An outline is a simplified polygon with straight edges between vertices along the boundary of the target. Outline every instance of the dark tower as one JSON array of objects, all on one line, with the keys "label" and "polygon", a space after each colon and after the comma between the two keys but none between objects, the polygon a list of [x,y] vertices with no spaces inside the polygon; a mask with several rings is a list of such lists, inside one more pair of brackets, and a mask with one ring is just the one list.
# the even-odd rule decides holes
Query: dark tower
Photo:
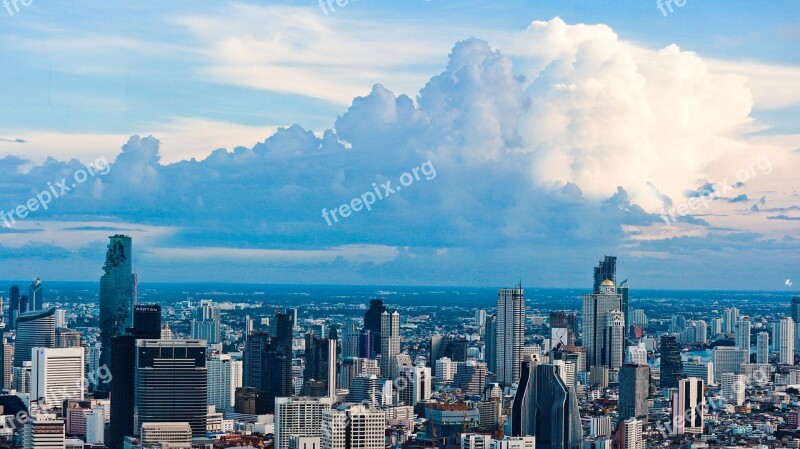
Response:
[{"label": "dark tower", "polygon": [[133,332],[137,339],[159,339],[161,328],[161,305],[137,305],[134,307],[133,328]]},{"label": "dark tower", "polygon": [[381,299],[374,299],[370,301],[370,306],[365,314],[364,323],[364,329],[370,331],[373,339],[372,347],[374,348],[375,354],[381,354],[381,315],[387,310]]},{"label": "dark tower", "polygon": [[16,320],[22,312],[21,313],[20,306],[20,292],[18,286],[11,286],[10,290],[9,317],[9,328],[14,329],[16,325]]},{"label": "dark tower", "polygon": [[660,342],[661,367],[660,382],[660,388],[677,388],[679,380],[684,378],[683,369],[683,365],[680,350],[677,343],[676,337],[671,335],[662,335]]},{"label": "dark tower", "polygon": [[[799,323],[800,321],[800,297],[794,297],[792,298],[791,307],[791,315],[795,323]],[[794,349],[797,351],[798,347]]]}]

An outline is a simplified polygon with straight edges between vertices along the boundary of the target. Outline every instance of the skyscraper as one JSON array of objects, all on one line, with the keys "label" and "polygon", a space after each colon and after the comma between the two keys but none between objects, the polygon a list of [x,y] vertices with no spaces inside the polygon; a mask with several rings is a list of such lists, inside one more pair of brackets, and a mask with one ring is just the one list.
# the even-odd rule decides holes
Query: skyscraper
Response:
[{"label": "skyscraper", "polygon": [[137,340],[135,379],[134,432],[138,435],[143,423],[179,422],[188,422],[192,429],[192,436],[197,437],[205,436],[208,407],[207,380],[207,371],[205,354],[206,346],[204,342],[199,340]]},{"label": "skyscraper", "polygon": [[393,368],[394,356],[400,353],[400,318],[399,314],[396,310],[390,311],[386,310],[381,316],[381,328],[380,332],[381,344],[381,360],[380,364],[381,370],[381,376],[388,379],[397,377],[397,374]]},{"label": "skyscraper", "polygon": [[624,420],[622,424],[622,440],[621,449],[645,449],[646,445],[643,435],[643,421],[635,418],[629,418],[631,419]]},{"label": "skyscraper", "polygon": [[541,364],[532,360],[526,360],[521,365],[521,373],[518,390],[512,405],[512,436],[535,436],[537,449],[572,449],[580,447],[582,439],[582,430],[576,394],[574,389],[565,383],[563,369],[565,365]]},{"label": "skyscraper", "polygon": [[100,308],[100,340],[102,348],[100,365],[109,365],[111,360],[111,338],[117,335],[122,335],[128,327],[132,327],[133,307],[136,303],[136,296],[137,292],[136,277],[132,271],[131,251],[132,247],[132,241],[130,237],[122,235],[109,236],[110,241],[107,248],[105,264],[103,268],[104,273],[100,280],[100,292],[99,296]]},{"label": "skyscraper", "polygon": [[[613,323],[618,317],[611,319],[608,314],[613,311],[619,311],[621,306],[621,295],[617,294],[613,281],[607,280],[601,283],[598,293],[583,295],[583,344],[587,352],[587,370],[593,366],[611,366],[610,354],[616,350],[622,353],[624,341],[610,341],[606,339],[609,322]],[[624,323],[621,323],[624,328]]]},{"label": "skyscraper", "polygon": [[[317,338],[313,332],[308,332],[305,336],[305,369],[303,374],[304,382],[304,395],[320,397],[325,396],[334,398],[336,387],[336,365],[337,361],[336,344],[336,340],[327,338]],[[315,388],[315,384],[319,384],[319,388]]]},{"label": "skyscraper", "polygon": [[438,376],[435,367],[436,361],[444,357],[448,358],[454,362],[465,362],[467,359],[467,351],[468,341],[464,338],[460,338],[452,336],[445,336],[436,334],[431,337],[430,343],[429,358],[430,363],[433,368],[433,375]]},{"label": "skyscraper", "polygon": [[139,339],[159,339],[161,332],[161,305],[134,305],[133,328],[133,334]]},{"label": "skyscraper", "polygon": [[289,440],[291,436],[310,437],[321,437],[323,430],[323,412],[330,409],[332,405],[332,398],[284,397],[275,398],[274,406],[275,410],[274,419],[275,424],[274,443],[274,449],[289,449]]},{"label": "skyscraper", "polygon": [[680,379],[684,378],[683,369],[683,365],[679,347],[675,336],[671,335],[662,335],[660,342],[661,367],[660,380],[660,384],[661,388],[676,388]]},{"label": "skyscraper", "polygon": [[757,334],[756,349],[756,363],[762,364],[769,363],[769,334],[766,332],[760,332]]},{"label": "skyscraper", "polygon": [[779,364],[791,365],[794,364],[794,330],[795,325],[794,320],[790,317],[783,317],[780,322],[779,327],[780,344],[779,351]]},{"label": "skyscraper", "polygon": [[[386,307],[381,299],[372,299],[370,302],[369,308],[365,314],[364,321],[364,330],[370,331],[372,340],[371,347],[375,352],[376,355],[381,353],[381,339],[380,335],[381,329],[381,320],[382,314],[386,311]],[[374,356],[363,356],[361,357],[370,358],[374,358]]]},{"label": "skyscraper", "polygon": [[751,329],[752,327],[749,316],[744,316],[735,322],[735,344],[739,349],[747,351],[749,356],[750,350]]},{"label": "skyscraper", "polygon": [[621,310],[624,315],[624,324],[629,328],[632,323],[632,310],[629,303],[629,285],[628,278],[622,281],[617,289],[618,292],[621,296]]},{"label": "skyscraper", "polygon": [[524,318],[525,310],[524,291],[521,284],[513,289],[499,289],[497,303],[497,329],[495,346],[496,362],[496,373],[497,381],[507,386],[518,381],[520,376],[520,370],[521,354],[524,343]]},{"label": "skyscraper", "polygon": [[[550,312],[550,329],[566,329],[566,345],[575,345],[578,328],[578,318],[577,313],[562,311]],[[553,346],[555,346],[555,342],[551,342]]]},{"label": "skyscraper", "polygon": [[351,405],[333,409],[323,410],[322,415],[321,449],[384,449],[386,445],[386,418],[384,410],[367,408],[362,405]]},{"label": "skyscraper", "polygon": [[349,358],[360,357],[360,331],[355,323],[348,323],[344,328],[342,334],[342,359]]},{"label": "skyscraper", "polygon": [[796,323],[800,322],[800,296],[796,296],[792,298],[791,303],[791,316],[795,323]]},{"label": "skyscraper", "polygon": [[17,330],[15,343],[14,360],[14,366],[19,367],[23,366],[24,362],[28,362],[32,361],[32,349],[35,347],[54,348],[56,346],[55,327],[55,308],[51,307],[43,310],[32,311],[21,314],[17,321]]},{"label": "skyscraper", "polygon": [[613,369],[618,369],[622,366],[624,359],[625,331],[624,318],[622,311],[617,310],[608,312],[605,316],[606,322],[603,330],[604,332],[602,343],[602,352],[601,361],[603,365]]},{"label": "skyscraper", "polygon": [[739,317],[739,310],[735,307],[724,309],[723,322],[723,333],[728,334],[732,334],[735,330],[735,324]]},{"label": "skyscraper", "polygon": [[29,294],[28,296],[29,300],[28,311],[41,310],[43,306],[43,286],[41,281],[38,276],[29,286]]},{"label": "skyscraper", "polygon": [[672,393],[672,430],[673,434],[681,435],[686,433],[699,434],[703,434],[704,422],[704,382],[698,378],[687,378],[679,381],[676,391]]},{"label": "skyscraper", "polygon": [[16,320],[23,311],[20,310],[20,292],[18,286],[11,286],[9,294],[9,319],[8,323],[9,325],[9,329],[14,329],[16,325]]},{"label": "skyscraper", "polygon": [[234,406],[235,400],[235,392],[237,387],[241,387],[241,377],[242,365],[241,361],[233,360],[229,354],[213,354],[207,363],[208,385],[208,400],[209,404],[214,405],[218,411],[225,412]]},{"label": "skyscraper", "polygon": [[484,359],[487,365],[488,370],[493,373],[497,373],[497,313],[487,317],[486,324],[484,352]]},{"label": "skyscraper", "polygon": [[649,409],[648,400],[650,385],[650,369],[648,365],[625,364],[621,369],[619,375],[619,412],[620,420],[625,420],[631,418],[640,418],[647,420]]},{"label": "skyscraper", "polygon": [[204,299],[195,311],[195,316],[191,323],[192,339],[206,340],[207,344],[215,344],[220,343],[221,339],[220,331],[221,311],[220,307],[212,303],[214,302]]},{"label": "skyscraper", "polygon": [[613,256],[605,256],[600,261],[597,267],[594,268],[594,275],[593,294],[601,293],[601,289],[602,283],[606,280],[611,281],[613,285],[616,285],[616,269],[617,257]]},{"label": "skyscraper", "polygon": [[254,331],[250,333],[245,344],[243,370],[243,386],[255,389],[260,392],[261,403],[265,405],[264,413],[272,413],[276,397],[289,396],[294,395],[294,389],[292,373],[292,321],[290,315],[276,311],[274,318],[273,334],[261,331]]},{"label": "skyscraper", "polygon": [[80,347],[74,348],[48,348],[38,347],[33,349],[31,385],[31,400],[51,406],[60,405],[66,399],[84,399],[85,378],[84,350]]}]

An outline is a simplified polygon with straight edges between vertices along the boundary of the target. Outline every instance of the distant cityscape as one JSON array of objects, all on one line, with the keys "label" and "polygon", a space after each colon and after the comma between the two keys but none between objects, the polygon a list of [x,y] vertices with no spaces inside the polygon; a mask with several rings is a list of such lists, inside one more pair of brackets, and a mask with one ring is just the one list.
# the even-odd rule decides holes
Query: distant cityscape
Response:
[{"label": "distant cityscape", "polygon": [[286,449],[501,449],[800,448],[800,375],[795,348],[800,346],[800,296],[779,292],[736,292],[636,291],[635,282],[617,274],[617,256],[603,255],[595,267],[586,267],[586,289],[549,290],[526,287],[522,281],[500,288],[451,288],[141,284],[132,266],[134,243],[128,235],[110,235],[105,261],[98,261],[99,284],[54,282],[41,279],[8,285],[8,297],[2,298],[3,348],[0,405],[0,446],[30,449],[204,449],[238,447]]}]

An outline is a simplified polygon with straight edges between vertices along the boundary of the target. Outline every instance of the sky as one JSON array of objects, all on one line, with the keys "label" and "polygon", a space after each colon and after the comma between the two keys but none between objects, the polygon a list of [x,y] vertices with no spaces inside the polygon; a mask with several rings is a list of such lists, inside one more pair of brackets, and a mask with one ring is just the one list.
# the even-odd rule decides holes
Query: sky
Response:
[{"label": "sky", "polygon": [[605,253],[619,257],[618,276],[637,288],[771,290],[791,293],[800,274],[800,3],[793,0],[754,2],[543,0],[275,1],[68,2],[7,1],[0,10],[0,257],[4,279],[96,280],[100,277],[108,235],[123,233],[134,237],[134,265],[141,282],[218,282],[389,285],[508,286],[517,281],[541,287],[590,287],[592,268]]}]

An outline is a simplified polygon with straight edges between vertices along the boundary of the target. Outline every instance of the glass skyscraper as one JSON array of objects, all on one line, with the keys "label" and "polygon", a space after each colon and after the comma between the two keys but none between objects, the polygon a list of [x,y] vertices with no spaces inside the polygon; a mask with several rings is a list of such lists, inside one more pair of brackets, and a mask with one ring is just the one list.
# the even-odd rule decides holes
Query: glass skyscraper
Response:
[{"label": "glass skyscraper", "polygon": [[133,307],[136,303],[137,289],[136,277],[132,270],[132,241],[129,236],[121,235],[109,236],[110,241],[107,250],[104,268],[104,273],[100,280],[100,337],[102,349],[100,365],[109,365],[111,358],[111,338],[125,333],[126,329],[132,327],[133,315]]}]

